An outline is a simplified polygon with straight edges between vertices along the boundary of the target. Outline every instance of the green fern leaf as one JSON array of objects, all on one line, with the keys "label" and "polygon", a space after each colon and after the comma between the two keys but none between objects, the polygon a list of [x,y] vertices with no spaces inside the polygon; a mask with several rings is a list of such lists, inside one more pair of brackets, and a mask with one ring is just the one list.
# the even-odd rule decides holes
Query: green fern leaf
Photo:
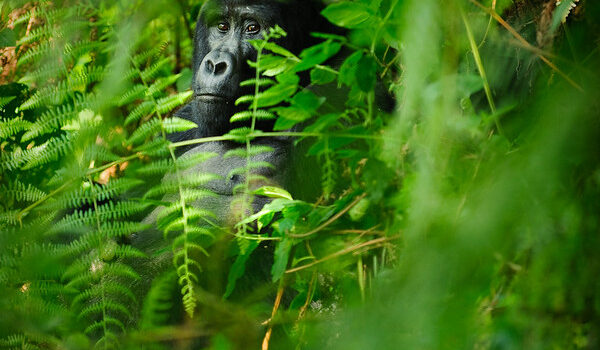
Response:
[{"label": "green fern leaf", "polygon": [[9,138],[21,132],[29,129],[33,124],[29,122],[21,119],[9,119],[11,120],[0,121],[0,140]]},{"label": "green fern leaf", "polygon": [[247,156],[252,157],[256,156],[260,154],[274,151],[273,147],[262,145],[251,145],[250,148],[246,147],[247,148],[235,148],[226,152],[223,156],[223,159],[227,159],[233,157],[246,158]]},{"label": "green fern leaf", "polygon": [[200,173],[198,174],[192,174],[186,177],[180,181],[175,177],[168,177],[163,180],[162,183],[150,189],[144,196],[144,198],[150,198],[163,195],[169,193],[174,193],[178,191],[180,187],[199,187],[211,181],[221,178],[217,175],[213,174]]},{"label": "green fern leaf", "polygon": [[271,79],[264,78],[260,78],[258,79],[254,78],[252,79],[246,80],[240,83],[240,86],[243,87],[249,86],[253,86],[253,87],[257,85],[260,87],[264,87],[269,86],[275,84],[275,83],[276,82]]},{"label": "green fern leaf", "polygon": [[27,162],[23,167],[24,170],[31,169],[41,165],[47,164],[60,158],[72,150],[71,136],[67,134],[64,134],[57,138],[54,138],[41,146],[32,148],[27,160]]},{"label": "green fern leaf", "polygon": [[171,316],[173,306],[172,297],[173,293],[172,286],[177,283],[177,275],[174,271],[170,271],[165,274],[155,279],[154,280],[150,289],[144,301],[141,313],[140,329],[150,329],[165,324]]},{"label": "green fern leaf", "polygon": [[23,103],[20,107],[21,110],[27,110],[35,108],[42,106],[53,105],[57,105],[63,102],[67,97],[71,95],[71,91],[69,85],[67,81],[62,81],[58,83],[48,87],[38,90],[33,96]]},{"label": "green fern leaf", "polygon": [[155,110],[155,106],[153,102],[149,101],[144,101],[135,108],[134,109],[127,117],[125,121],[125,125],[128,125],[142,118],[143,117],[153,114]]},{"label": "green fern leaf", "polygon": [[250,120],[254,118],[257,120],[269,120],[277,118],[275,114],[268,111],[259,109],[255,112],[251,111],[244,111],[236,113],[230,118],[230,123],[245,121]]},{"label": "green fern leaf", "polygon": [[164,93],[165,89],[169,86],[175,83],[179,78],[182,74],[175,74],[164,78],[160,78],[155,81],[145,92],[145,97],[156,97],[160,94]]},{"label": "green fern leaf", "polygon": [[[194,91],[187,91],[163,98],[157,101],[157,105],[156,109],[162,116],[170,112],[176,108],[184,104],[192,95]],[[169,120],[168,118],[164,121]],[[173,117],[169,119],[174,119]]]},{"label": "green fern leaf", "polygon": [[6,97],[0,97],[0,108],[2,108],[7,105],[13,100],[17,97],[15,96],[10,96]]},{"label": "green fern leaf", "polygon": [[[146,87],[141,84],[137,84],[130,88],[128,88],[126,92],[115,101],[115,104],[120,107],[131,103],[138,99],[142,99],[145,95],[147,91]],[[126,126],[128,123],[126,120]]]},{"label": "green fern leaf", "polygon": [[161,70],[165,68],[166,68],[167,65],[171,63],[171,59],[170,57],[166,57],[153,64],[149,67],[141,72],[141,76],[142,80],[147,82],[148,81],[156,77]]},{"label": "green fern leaf", "polygon": [[131,136],[127,141],[128,145],[133,145],[138,144],[143,141],[153,136],[161,131],[161,124],[162,126],[160,119],[154,118],[143,124],[135,130]]},{"label": "green fern leaf", "polygon": [[78,116],[78,112],[71,104],[65,104],[45,112],[37,119],[35,123],[32,123],[29,129],[23,136],[22,140],[27,141],[42,135],[56,131],[73,120]]},{"label": "green fern leaf", "polygon": [[163,126],[167,133],[181,132],[196,128],[199,126],[191,121],[177,117],[172,117],[167,119],[163,120]]},{"label": "green fern leaf", "polygon": [[15,182],[11,182],[7,185],[0,186],[0,191],[6,198],[11,199],[17,201],[34,202],[39,200],[45,197],[46,193],[37,188],[30,184],[25,184],[17,180],[13,181]]}]

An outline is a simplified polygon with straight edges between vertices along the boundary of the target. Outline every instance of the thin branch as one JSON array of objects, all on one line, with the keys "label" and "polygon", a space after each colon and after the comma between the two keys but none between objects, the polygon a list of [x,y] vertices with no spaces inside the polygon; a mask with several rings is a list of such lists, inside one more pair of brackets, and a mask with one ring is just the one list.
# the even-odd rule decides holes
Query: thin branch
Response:
[{"label": "thin branch", "polygon": [[365,242],[357,245],[351,246],[327,256],[323,258],[307,264],[290,269],[286,270],[286,273],[291,273],[306,269],[318,264],[358,250],[368,247],[372,249],[370,246],[376,245],[378,246],[384,243],[398,239],[401,236],[397,235],[397,236],[388,237],[384,237]]},{"label": "thin branch", "polygon": [[539,49],[531,44],[526,40],[509,24],[499,15],[494,10],[483,5],[476,0],[469,0],[474,4],[485,11],[489,14],[499,23],[506,29],[527,49],[534,53],[545,63],[552,69],[562,76],[565,80],[579,91],[584,92],[584,89],[567,75],[563,72],[553,63],[547,58],[543,55],[539,53]]},{"label": "thin branch", "polygon": [[363,194],[354,199],[350,204],[321,225],[314,229],[306,233],[300,234],[288,234],[289,237],[294,238],[304,238],[314,234],[320,231],[334,222],[347,212],[366,196],[366,193]]}]

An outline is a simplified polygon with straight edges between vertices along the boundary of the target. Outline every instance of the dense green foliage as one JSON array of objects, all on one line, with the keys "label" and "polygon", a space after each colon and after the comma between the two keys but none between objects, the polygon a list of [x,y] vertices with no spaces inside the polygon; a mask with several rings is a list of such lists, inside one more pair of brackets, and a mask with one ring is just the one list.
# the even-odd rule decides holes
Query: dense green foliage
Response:
[{"label": "dense green foliage", "polygon": [[[0,9],[0,348],[31,349],[149,348],[266,349],[499,349],[598,348],[600,344],[600,117],[600,5],[597,1],[387,0],[328,1],[322,16],[347,31],[345,36],[314,32],[322,42],[296,55],[273,43],[286,34],[279,26],[252,44],[258,52],[255,78],[241,84],[255,86],[255,93],[237,100],[249,109],[233,116],[231,121],[248,120],[252,127],[234,129],[228,135],[176,144],[167,141],[168,134],[197,126],[172,114],[190,98],[193,25],[203,1],[39,1],[5,0]],[[231,174],[246,174],[246,183],[236,188],[232,214],[248,213],[254,195],[274,198],[260,212],[236,218],[233,227],[215,227],[212,211],[193,205],[216,194],[198,187],[217,175],[187,171],[215,154],[176,157],[178,147],[218,140],[235,140],[241,146],[229,155],[247,158],[246,167],[234,169]],[[251,157],[270,150],[254,140],[283,136],[296,138],[298,149],[321,166],[294,170],[321,179],[319,199],[311,203],[282,188],[265,187],[251,191],[252,169],[269,165],[253,161]],[[128,237],[158,228],[165,244],[151,256],[129,244]],[[170,261],[167,271],[148,275],[146,267],[161,259]],[[274,132],[263,132],[253,127],[260,119],[276,119]],[[395,97],[395,107],[388,113],[383,109],[387,95]],[[143,219],[152,211],[158,214],[154,222]]]}]

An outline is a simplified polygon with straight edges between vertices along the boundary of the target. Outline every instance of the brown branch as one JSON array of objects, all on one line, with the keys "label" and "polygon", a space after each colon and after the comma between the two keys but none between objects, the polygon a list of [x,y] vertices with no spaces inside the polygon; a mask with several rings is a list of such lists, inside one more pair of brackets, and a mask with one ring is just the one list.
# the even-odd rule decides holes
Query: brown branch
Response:
[{"label": "brown branch", "polygon": [[533,52],[537,56],[552,69],[564,78],[567,82],[580,91],[584,93],[584,89],[567,75],[558,68],[558,67],[542,54],[540,53],[540,49],[536,47],[531,44],[526,40],[508,23],[493,9],[485,6],[480,3],[476,0],[469,0],[474,4],[489,14],[499,23],[515,37],[525,48]]},{"label": "brown branch", "polygon": [[335,258],[361,249],[367,247],[371,248],[370,246],[382,244],[400,238],[398,234],[397,236],[388,237],[384,237],[361,243],[357,245],[351,246],[329,255],[323,258],[301,266],[286,270],[286,273],[291,273],[306,269],[313,266],[318,264]]},{"label": "brown branch", "polygon": [[324,223],[316,228],[306,233],[300,234],[288,234],[289,237],[294,238],[304,238],[314,234],[318,232],[329,225],[334,222],[347,212],[353,207],[362,199],[367,195],[364,193],[353,200],[348,206],[336,214]]}]

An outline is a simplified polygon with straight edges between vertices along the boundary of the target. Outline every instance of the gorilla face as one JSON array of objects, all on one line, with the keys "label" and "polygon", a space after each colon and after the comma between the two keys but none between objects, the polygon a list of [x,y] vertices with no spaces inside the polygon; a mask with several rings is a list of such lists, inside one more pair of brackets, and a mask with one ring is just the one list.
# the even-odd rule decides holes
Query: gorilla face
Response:
[{"label": "gorilla face", "polygon": [[222,1],[212,0],[205,4],[199,17],[196,29],[196,43],[193,67],[195,72],[192,87],[194,91],[194,99],[192,103],[193,115],[203,117],[200,121],[204,126],[212,130],[211,134],[221,134],[230,129],[229,117],[237,111],[234,105],[235,100],[243,94],[252,93],[251,89],[243,92],[239,86],[239,82],[251,78],[255,72],[248,66],[247,61],[256,59],[256,51],[247,40],[263,38],[263,32],[281,21],[282,16],[281,5],[272,1]]}]

